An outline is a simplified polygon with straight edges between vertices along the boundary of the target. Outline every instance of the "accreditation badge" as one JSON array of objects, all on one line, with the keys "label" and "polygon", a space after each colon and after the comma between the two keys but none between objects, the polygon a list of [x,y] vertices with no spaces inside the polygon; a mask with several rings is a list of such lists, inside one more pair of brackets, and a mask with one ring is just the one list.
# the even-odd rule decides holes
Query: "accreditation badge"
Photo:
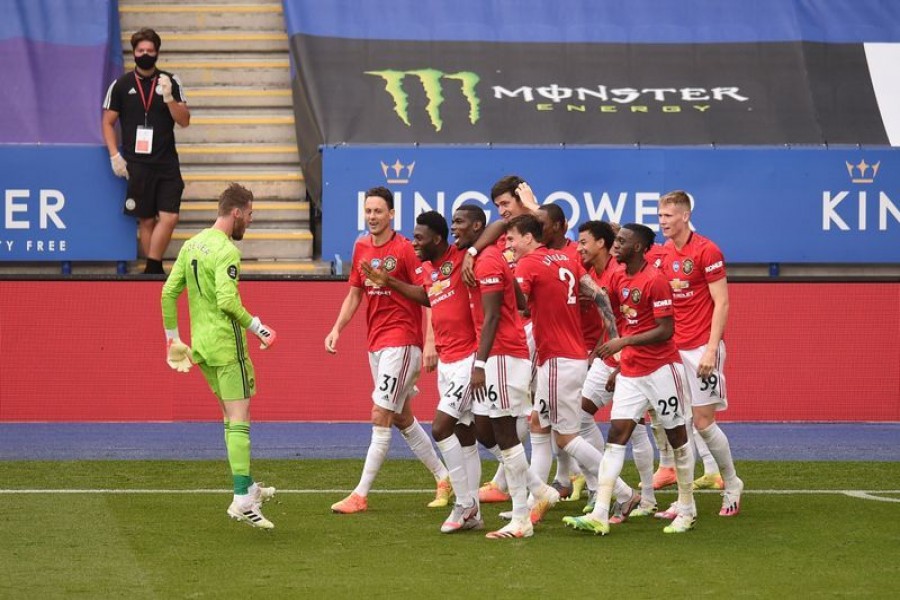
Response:
[{"label": "accreditation badge", "polygon": [[153,128],[148,126],[138,126],[137,129],[135,143],[135,154],[152,154],[153,134]]}]

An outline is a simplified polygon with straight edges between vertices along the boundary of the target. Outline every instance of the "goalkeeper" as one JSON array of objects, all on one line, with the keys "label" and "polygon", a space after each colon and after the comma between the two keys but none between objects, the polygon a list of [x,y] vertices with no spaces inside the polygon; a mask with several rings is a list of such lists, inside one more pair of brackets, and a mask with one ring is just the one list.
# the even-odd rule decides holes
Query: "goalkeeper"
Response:
[{"label": "goalkeeper", "polygon": [[[263,487],[253,481],[250,470],[250,398],[256,393],[254,371],[247,349],[246,329],[260,337],[262,349],[270,348],[276,340],[275,331],[261,323],[259,317],[252,317],[242,304],[238,289],[241,254],[231,240],[241,240],[252,221],[252,192],[234,182],[221,194],[218,205],[218,216],[213,226],[190,238],[183,246],[162,290],[161,304],[167,343],[167,363],[178,372],[188,372],[194,363],[199,366],[223,410],[226,447],[233,478],[234,498],[227,510],[228,516],[255,527],[270,529],[275,526],[261,514],[260,505],[274,495],[276,489]],[[177,299],[187,286],[193,350],[181,341],[178,332]]]}]

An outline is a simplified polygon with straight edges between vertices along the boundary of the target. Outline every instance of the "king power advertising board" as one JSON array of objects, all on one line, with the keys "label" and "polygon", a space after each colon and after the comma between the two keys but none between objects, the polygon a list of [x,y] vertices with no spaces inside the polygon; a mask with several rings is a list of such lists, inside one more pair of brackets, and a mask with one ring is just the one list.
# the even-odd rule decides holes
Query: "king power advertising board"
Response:
[{"label": "king power advertising board", "polygon": [[109,157],[105,147],[84,145],[73,146],[55,145],[0,145],[0,186],[2,190],[3,211],[0,215],[0,261],[72,261],[133,260],[136,255],[136,221],[121,213],[125,199],[125,181],[114,176],[109,168]]},{"label": "king power advertising board", "polygon": [[366,231],[362,208],[366,189],[383,184],[395,194],[395,228],[410,238],[417,214],[434,209],[450,219],[454,208],[466,203],[482,205],[491,221],[498,217],[489,197],[492,184],[504,175],[517,174],[530,183],[540,204],[555,203],[561,206],[569,219],[569,237],[576,238],[578,224],[592,219],[642,223],[658,231],[657,207],[660,194],[676,189],[687,190],[694,202],[692,221],[698,231],[718,242],[730,263],[900,263],[900,153],[892,149],[782,149],[760,148],[726,149],[657,148],[628,149],[566,148],[476,148],[373,146],[341,146],[323,148],[323,257],[349,260],[355,240]]}]

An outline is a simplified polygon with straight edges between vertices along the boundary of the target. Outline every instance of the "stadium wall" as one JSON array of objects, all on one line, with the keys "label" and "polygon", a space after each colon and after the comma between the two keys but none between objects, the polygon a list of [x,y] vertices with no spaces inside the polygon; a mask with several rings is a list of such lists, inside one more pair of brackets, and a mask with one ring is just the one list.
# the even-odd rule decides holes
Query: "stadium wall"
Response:
[{"label": "stadium wall", "polygon": [[[166,367],[159,299],[162,282],[122,281],[0,281],[0,421],[202,421],[219,419],[218,407],[198,370],[179,375]],[[734,421],[900,421],[900,283],[732,283],[728,344],[727,383],[731,409],[722,418]],[[241,287],[244,303],[278,330],[279,344],[265,353],[250,343],[260,391],[252,406],[255,421],[365,421],[369,419],[371,383],[366,356],[364,318],[359,313],[341,337],[337,356],[327,355],[322,344],[347,290],[345,282],[244,281]],[[418,418],[430,422],[437,401],[434,374],[426,374],[420,382],[421,393],[414,402]],[[187,308],[182,297],[180,332],[188,338]]]}]

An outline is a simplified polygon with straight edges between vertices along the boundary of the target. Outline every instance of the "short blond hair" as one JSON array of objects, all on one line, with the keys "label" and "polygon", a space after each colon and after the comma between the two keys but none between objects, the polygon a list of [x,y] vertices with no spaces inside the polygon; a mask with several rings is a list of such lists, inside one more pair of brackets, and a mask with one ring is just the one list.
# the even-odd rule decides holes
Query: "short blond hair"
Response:
[{"label": "short blond hair", "polygon": [[687,193],[682,190],[674,190],[662,196],[659,201],[659,205],[671,205],[678,206],[690,212],[691,208],[691,202]]}]

